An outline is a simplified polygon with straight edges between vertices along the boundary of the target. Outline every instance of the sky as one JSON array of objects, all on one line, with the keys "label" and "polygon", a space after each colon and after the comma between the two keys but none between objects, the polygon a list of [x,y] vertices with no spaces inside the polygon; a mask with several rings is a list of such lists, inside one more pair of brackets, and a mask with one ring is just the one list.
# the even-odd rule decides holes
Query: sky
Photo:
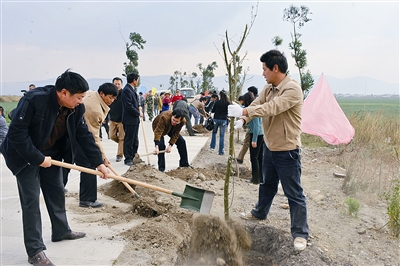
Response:
[{"label": "sky", "polygon": [[301,34],[302,48],[307,51],[308,69],[314,75],[324,74],[341,79],[362,76],[373,78],[399,85],[399,1],[361,2],[357,1],[261,1],[224,1],[45,1],[1,1],[1,70],[0,77],[2,82],[30,82],[55,78],[69,68],[87,78],[112,78],[123,74],[123,63],[128,61],[125,55],[125,44],[131,32],[139,33],[146,42],[143,50],[138,50],[140,76],[172,75],[177,70],[183,72],[198,72],[197,63],[206,66],[214,61],[219,65],[214,74],[219,77],[227,72],[222,55],[222,44],[225,32],[228,32],[232,48],[235,50],[246,25],[250,26],[252,10],[256,17],[239,55],[246,58],[243,64],[250,74],[262,75],[261,55],[274,47],[271,40],[275,35],[283,38],[283,45],[278,48],[284,52],[288,60],[290,73],[297,73],[288,45],[291,40],[292,24],[283,20],[283,10],[291,5],[299,6],[304,5],[310,8],[310,21],[296,31]]}]

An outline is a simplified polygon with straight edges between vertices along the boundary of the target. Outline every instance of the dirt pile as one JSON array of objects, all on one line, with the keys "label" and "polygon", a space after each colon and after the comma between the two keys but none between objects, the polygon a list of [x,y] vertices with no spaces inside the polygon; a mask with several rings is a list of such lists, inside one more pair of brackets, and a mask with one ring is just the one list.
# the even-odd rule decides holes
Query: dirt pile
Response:
[{"label": "dirt pile", "polygon": [[[215,192],[215,196],[210,215],[202,215],[179,207],[181,198],[139,187],[134,188],[141,198],[135,198],[120,182],[112,181],[100,187],[101,200],[107,204],[100,210],[76,208],[78,195],[71,193],[70,197],[76,198],[74,205],[67,207],[80,215],[81,222],[105,224],[115,232],[115,236],[110,241],[125,241],[125,248],[114,265],[151,265],[245,265],[249,266],[264,265],[399,265],[400,257],[400,240],[389,238],[387,226],[386,203],[379,201],[372,205],[362,204],[358,219],[347,215],[345,202],[347,195],[341,190],[343,179],[334,177],[333,172],[346,171],[329,162],[330,156],[340,156],[339,151],[322,149],[304,149],[302,157],[303,172],[302,183],[307,199],[310,233],[307,249],[300,253],[293,250],[293,240],[290,234],[290,215],[287,206],[287,199],[280,187],[266,221],[246,221],[239,218],[240,214],[251,210],[258,199],[258,186],[244,182],[252,177],[248,153],[243,164],[233,166],[235,175],[230,186],[230,218],[232,223],[229,227],[224,220],[223,188],[228,155],[221,156],[215,151],[209,151],[209,141],[192,163],[194,169],[184,168],[162,173],[143,163],[132,166],[123,176],[182,193],[187,184]],[[235,150],[236,154],[240,151],[241,145],[236,145]],[[250,237],[251,248],[247,250],[249,244]],[[226,150],[228,138],[226,137]]]}]

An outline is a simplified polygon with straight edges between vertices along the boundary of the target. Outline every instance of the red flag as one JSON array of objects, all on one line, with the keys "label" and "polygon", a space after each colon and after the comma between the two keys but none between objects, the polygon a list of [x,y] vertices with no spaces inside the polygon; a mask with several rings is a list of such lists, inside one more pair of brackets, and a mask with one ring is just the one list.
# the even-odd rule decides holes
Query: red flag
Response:
[{"label": "red flag", "polygon": [[302,110],[302,132],[313,135],[319,136],[331,145],[337,145],[343,143],[348,144],[353,138],[355,133],[356,132],[337,102],[323,74],[322,75],[304,102]]}]

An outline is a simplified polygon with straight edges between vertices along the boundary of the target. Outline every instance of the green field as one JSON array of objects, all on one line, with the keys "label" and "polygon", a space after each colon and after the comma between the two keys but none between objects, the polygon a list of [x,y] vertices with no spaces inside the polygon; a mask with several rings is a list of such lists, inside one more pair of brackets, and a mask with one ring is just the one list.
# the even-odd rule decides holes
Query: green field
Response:
[{"label": "green field", "polygon": [[386,114],[392,116],[400,116],[400,105],[399,98],[372,97],[346,97],[344,98],[336,98],[340,106],[346,115],[348,116],[355,113],[368,113],[366,112],[375,113],[381,113]]}]

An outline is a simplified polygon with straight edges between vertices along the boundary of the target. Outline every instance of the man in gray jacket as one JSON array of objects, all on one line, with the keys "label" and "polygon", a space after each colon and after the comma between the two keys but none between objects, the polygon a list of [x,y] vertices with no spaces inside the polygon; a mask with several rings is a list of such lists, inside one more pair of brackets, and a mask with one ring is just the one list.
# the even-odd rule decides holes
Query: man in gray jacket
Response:
[{"label": "man in gray jacket", "polygon": [[184,117],[186,120],[186,129],[187,129],[190,136],[195,136],[195,134],[192,127],[190,116],[189,106],[188,105],[186,97],[181,100],[175,101],[173,105],[173,110],[179,109],[183,111]]}]

